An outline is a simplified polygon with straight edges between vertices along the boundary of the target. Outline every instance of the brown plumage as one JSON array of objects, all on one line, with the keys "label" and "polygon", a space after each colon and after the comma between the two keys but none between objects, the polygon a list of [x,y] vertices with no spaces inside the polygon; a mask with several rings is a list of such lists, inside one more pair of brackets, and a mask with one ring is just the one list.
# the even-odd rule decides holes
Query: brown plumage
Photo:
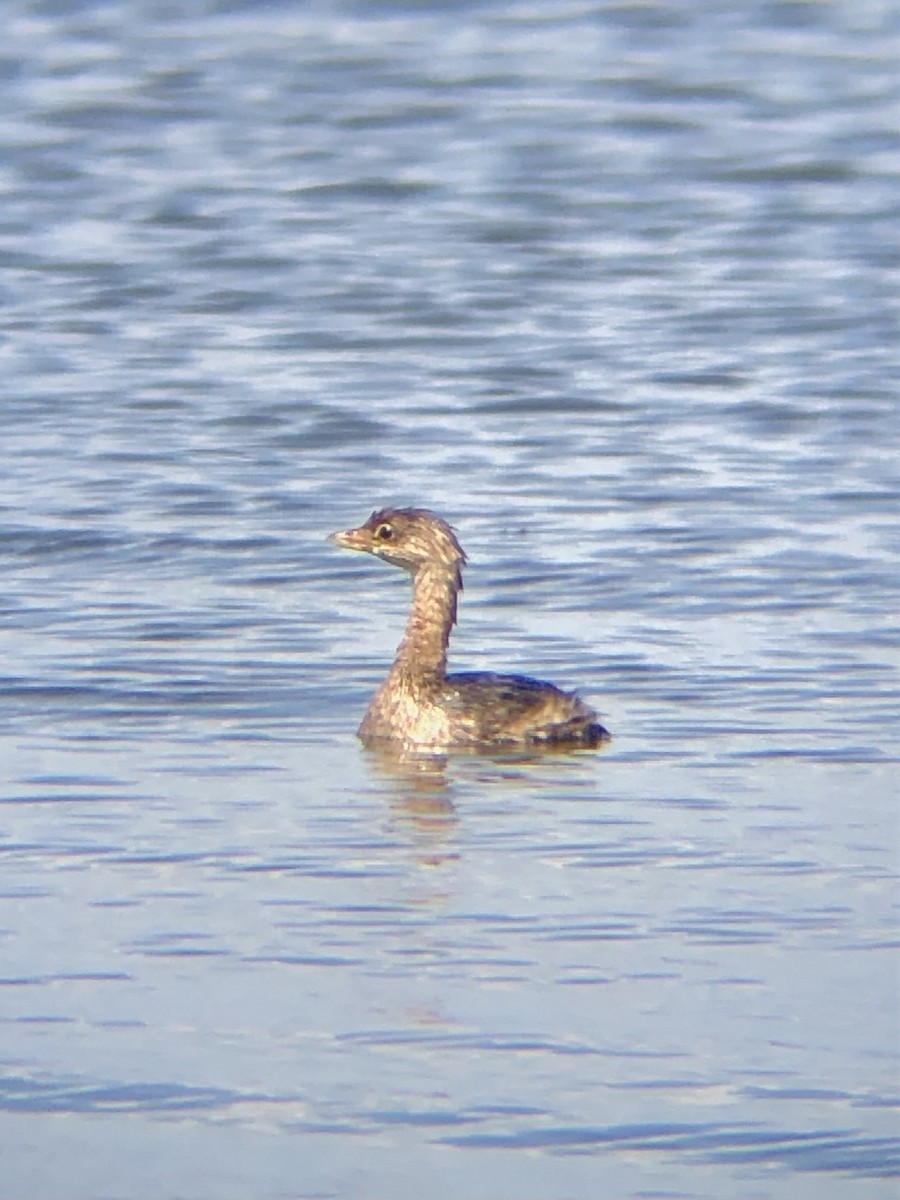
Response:
[{"label": "brown plumage", "polygon": [[411,573],[414,596],[406,630],[388,675],[375,694],[358,731],[362,741],[392,741],[411,748],[440,749],[455,746],[484,746],[506,744],[563,744],[595,746],[610,738],[594,711],[574,693],[562,691],[551,684],[523,676],[483,672],[446,674],[448,640],[457,615],[457,603],[466,556],[450,526],[434,513],[420,508],[386,509],[376,512],[359,528],[333,534],[330,539],[339,546],[369,553]]}]

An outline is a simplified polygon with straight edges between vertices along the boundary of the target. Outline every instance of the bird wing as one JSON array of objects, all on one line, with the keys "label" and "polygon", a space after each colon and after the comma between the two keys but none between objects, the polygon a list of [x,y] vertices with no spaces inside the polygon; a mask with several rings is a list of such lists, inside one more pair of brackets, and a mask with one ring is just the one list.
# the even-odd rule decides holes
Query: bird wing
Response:
[{"label": "bird wing", "polygon": [[[605,735],[594,712],[575,694],[565,692],[551,684],[525,676],[496,674],[488,672],[454,673],[446,678],[444,695],[457,720],[471,722],[473,740],[484,742],[578,740]],[[591,729],[599,731],[599,735],[590,733]]]}]

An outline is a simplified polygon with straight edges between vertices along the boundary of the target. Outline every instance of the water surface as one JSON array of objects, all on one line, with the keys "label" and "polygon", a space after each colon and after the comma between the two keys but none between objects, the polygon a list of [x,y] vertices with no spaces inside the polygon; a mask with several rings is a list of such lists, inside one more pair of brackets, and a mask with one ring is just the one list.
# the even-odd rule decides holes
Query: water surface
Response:
[{"label": "water surface", "polygon": [[[58,4],[12,0],[0,62],[2,324],[5,386],[2,503],[0,897],[0,1131],[5,1189],[18,1200],[176,1200],[365,1196],[370,1200],[583,1200],[649,1197],[827,1200],[893,1197],[898,1173],[897,780],[896,14],[885,3],[452,4]],[[399,637],[408,596],[399,574],[328,547],[324,537],[387,503],[426,503],[452,520],[470,557],[453,666],[525,671],[583,691],[616,736],[601,753],[395,762],[362,751],[352,733]]]}]

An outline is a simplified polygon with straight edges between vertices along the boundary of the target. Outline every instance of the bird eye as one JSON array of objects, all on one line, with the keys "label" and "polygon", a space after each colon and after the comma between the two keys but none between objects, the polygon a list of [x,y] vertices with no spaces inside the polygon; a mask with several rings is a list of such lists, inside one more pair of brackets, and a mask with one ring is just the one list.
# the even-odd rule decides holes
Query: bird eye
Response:
[{"label": "bird eye", "polygon": [[390,540],[393,536],[394,531],[391,525],[387,524],[381,524],[375,531],[375,537],[381,540]]}]

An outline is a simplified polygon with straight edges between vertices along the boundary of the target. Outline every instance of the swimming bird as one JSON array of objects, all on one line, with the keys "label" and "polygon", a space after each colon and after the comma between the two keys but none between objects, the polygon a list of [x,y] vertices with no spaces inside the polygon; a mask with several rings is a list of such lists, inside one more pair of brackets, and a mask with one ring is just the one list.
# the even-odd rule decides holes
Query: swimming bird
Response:
[{"label": "swimming bird", "polygon": [[406,629],[387,677],[375,693],[357,733],[364,743],[392,742],[407,748],[435,750],[457,747],[517,745],[596,746],[610,738],[595,712],[576,694],[527,676],[486,672],[446,673],[450,634],[457,618],[458,597],[462,587],[462,568],[468,560],[450,524],[425,508],[386,508],[376,512],[360,527],[332,534],[330,540],[341,547],[364,552],[406,571],[412,577],[412,603]]}]

